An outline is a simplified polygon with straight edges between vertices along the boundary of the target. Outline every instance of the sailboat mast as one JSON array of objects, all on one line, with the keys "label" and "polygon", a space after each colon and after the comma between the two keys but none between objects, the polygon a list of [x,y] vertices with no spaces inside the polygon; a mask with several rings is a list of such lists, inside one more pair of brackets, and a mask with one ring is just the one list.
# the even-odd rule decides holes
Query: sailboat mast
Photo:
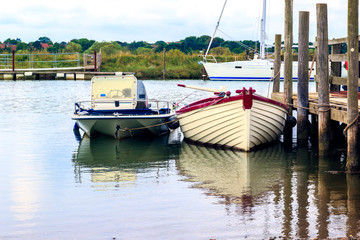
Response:
[{"label": "sailboat mast", "polygon": [[206,55],[207,57],[209,51],[214,38],[220,23],[221,18],[224,11],[225,5],[226,7],[227,0],[225,0],[222,10],[220,15],[216,26],[213,34],[210,41],[206,52],[204,56],[204,62],[206,58]]},{"label": "sailboat mast", "polygon": [[261,23],[261,28],[260,45],[260,55],[261,59],[265,59],[265,38],[266,32],[265,34],[266,20],[266,0],[263,0],[263,13]]}]

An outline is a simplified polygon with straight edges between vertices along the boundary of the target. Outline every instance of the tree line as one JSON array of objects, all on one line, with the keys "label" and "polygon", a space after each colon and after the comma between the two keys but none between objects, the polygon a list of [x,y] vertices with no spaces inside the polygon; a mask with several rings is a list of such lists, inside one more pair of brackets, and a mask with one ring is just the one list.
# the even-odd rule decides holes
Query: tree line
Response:
[{"label": "tree line", "polygon": [[[145,41],[134,41],[129,43],[120,41],[107,41],[99,42],[85,38],[73,39],[68,42],[53,42],[49,37],[40,37],[38,40],[27,43],[23,42],[20,38],[13,39],[9,38],[0,43],[0,53],[8,53],[14,50],[19,53],[41,51],[51,53],[72,52],[87,53],[91,53],[94,51],[101,51],[106,54],[115,54],[119,52],[129,52],[133,54],[145,54],[158,53],[163,51],[178,50],[186,54],[197,54],[207,49],[211,36],[204,35],[199,37],[191,36],[175,42],[170,42],[158,41],[154,43],[149,43]],[[211,47],[215,53],[223,55],[224,54],[238,54],[248,52],[248,49],[259,49],[259,42],[250,40],[240,41],[226,41],[221,38],[217,37],[213,39]]]}]

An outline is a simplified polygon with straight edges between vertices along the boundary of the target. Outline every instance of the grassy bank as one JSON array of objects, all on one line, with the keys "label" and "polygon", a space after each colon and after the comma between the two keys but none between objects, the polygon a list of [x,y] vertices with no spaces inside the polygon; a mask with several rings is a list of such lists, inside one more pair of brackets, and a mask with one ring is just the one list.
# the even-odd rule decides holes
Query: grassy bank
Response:
[{"label": "grassy bank", "polygon": [[[164,58],[163,53],[153,53],[133,54],[129,52],[117,52],[119,53],[109,55],[103,54],[102,59],[101,71],[118,72],[135,72],[137,77],[143,79],[162,79],[163,75],[163,62]],[[178,50],[171,50],[166,53],[165,61],[166,71],[166,79],[202,79],[202,65],[197,63],[203,59],[197,54],[186,54]],[[231,55],[226,56],[220,56],[217,60],[224,61],[232,61],[236,58]]]}]

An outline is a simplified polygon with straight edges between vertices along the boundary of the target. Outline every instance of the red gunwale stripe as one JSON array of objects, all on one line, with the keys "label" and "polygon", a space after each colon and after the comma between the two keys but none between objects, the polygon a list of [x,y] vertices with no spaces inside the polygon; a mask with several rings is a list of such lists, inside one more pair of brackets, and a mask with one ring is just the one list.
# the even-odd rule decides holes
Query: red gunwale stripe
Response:
[{"label": "red gunwale stripe", "polygon": [[[214,97],[207,98],[197,101],[194,102],[176,111],[176,114],[180,114],[188,112],[206,107],[212,105],[216,105],[220,104],[239,100],[243,99],[243,95],[235,95],[237,96],[232,96],[228,98]],[[288,108],[286,105],[274,100],[264,97],[257,95],[253,95],[253,99],[272,104],[276,105],[285,109],[288,110]]]}]

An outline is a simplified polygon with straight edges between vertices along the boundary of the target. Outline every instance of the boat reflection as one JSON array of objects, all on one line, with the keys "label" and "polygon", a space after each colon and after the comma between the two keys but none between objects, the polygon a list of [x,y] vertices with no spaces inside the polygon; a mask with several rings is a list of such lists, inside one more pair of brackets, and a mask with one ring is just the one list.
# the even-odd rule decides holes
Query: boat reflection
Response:
[{"label": "boat reflection", "polygon": [[168,168],[170,160],[176,159],[178,154],[178,145],[168,145],[168,136],[163,136],[149,139],[145,138],[133,138],[118,140],[105,136],[99,136],[95,138],[89,138],[85,136],[81,141],[77,150],[73,155],[73,159],[75,170],[75,177],[77,182],[83,182],[83,175],[90,174],[92,183],[107,183],[110,185],[92,185],[102,190],[109,189],[114,189],[111,187],[120,187],[119,183],[126,184],[120,186],[130,186],[135,184],[136,178],[138,172],[149,172],[163,168]]},{"label": "boat reflection", "polygon": [[[250,153],[221,150],[183,143],[177,166],[181,174],[188,180],[195,183],[191,186],[204,190],[205,194],[215,196],[220,204],[224,204],[227,214],[239,216],[242,229],[252,228],[255,221],[257,225],[257,232],[267,233],[266,237],[273,238],[275,233],[286,239],[300,238],[307,239],[316,237],[320,239],[348,237],[360,238],[360,227],[358,223],[360,219],[360,174],[347,174],[342,171],[344,162],[335,157],[327,159],[318,159],[307,149],[298,148],[294,151],[288,152],[279,144]],[[264,234],[258,237],[263,238]]]},{"label": "boat reflection", "polygon": [[254,200],[279,185],[288,167],[285,158],[285,152],[280,144],[253,152],[243,152],[227,150],[222,150],[185,143],[183,142],[180,156],[177,165],[183,175],[187,176],[190,181],[197,182],[196,187],[206,189],[208,194],[220,196],[224,199],[226,203],[239,203],[251,206]]}]

